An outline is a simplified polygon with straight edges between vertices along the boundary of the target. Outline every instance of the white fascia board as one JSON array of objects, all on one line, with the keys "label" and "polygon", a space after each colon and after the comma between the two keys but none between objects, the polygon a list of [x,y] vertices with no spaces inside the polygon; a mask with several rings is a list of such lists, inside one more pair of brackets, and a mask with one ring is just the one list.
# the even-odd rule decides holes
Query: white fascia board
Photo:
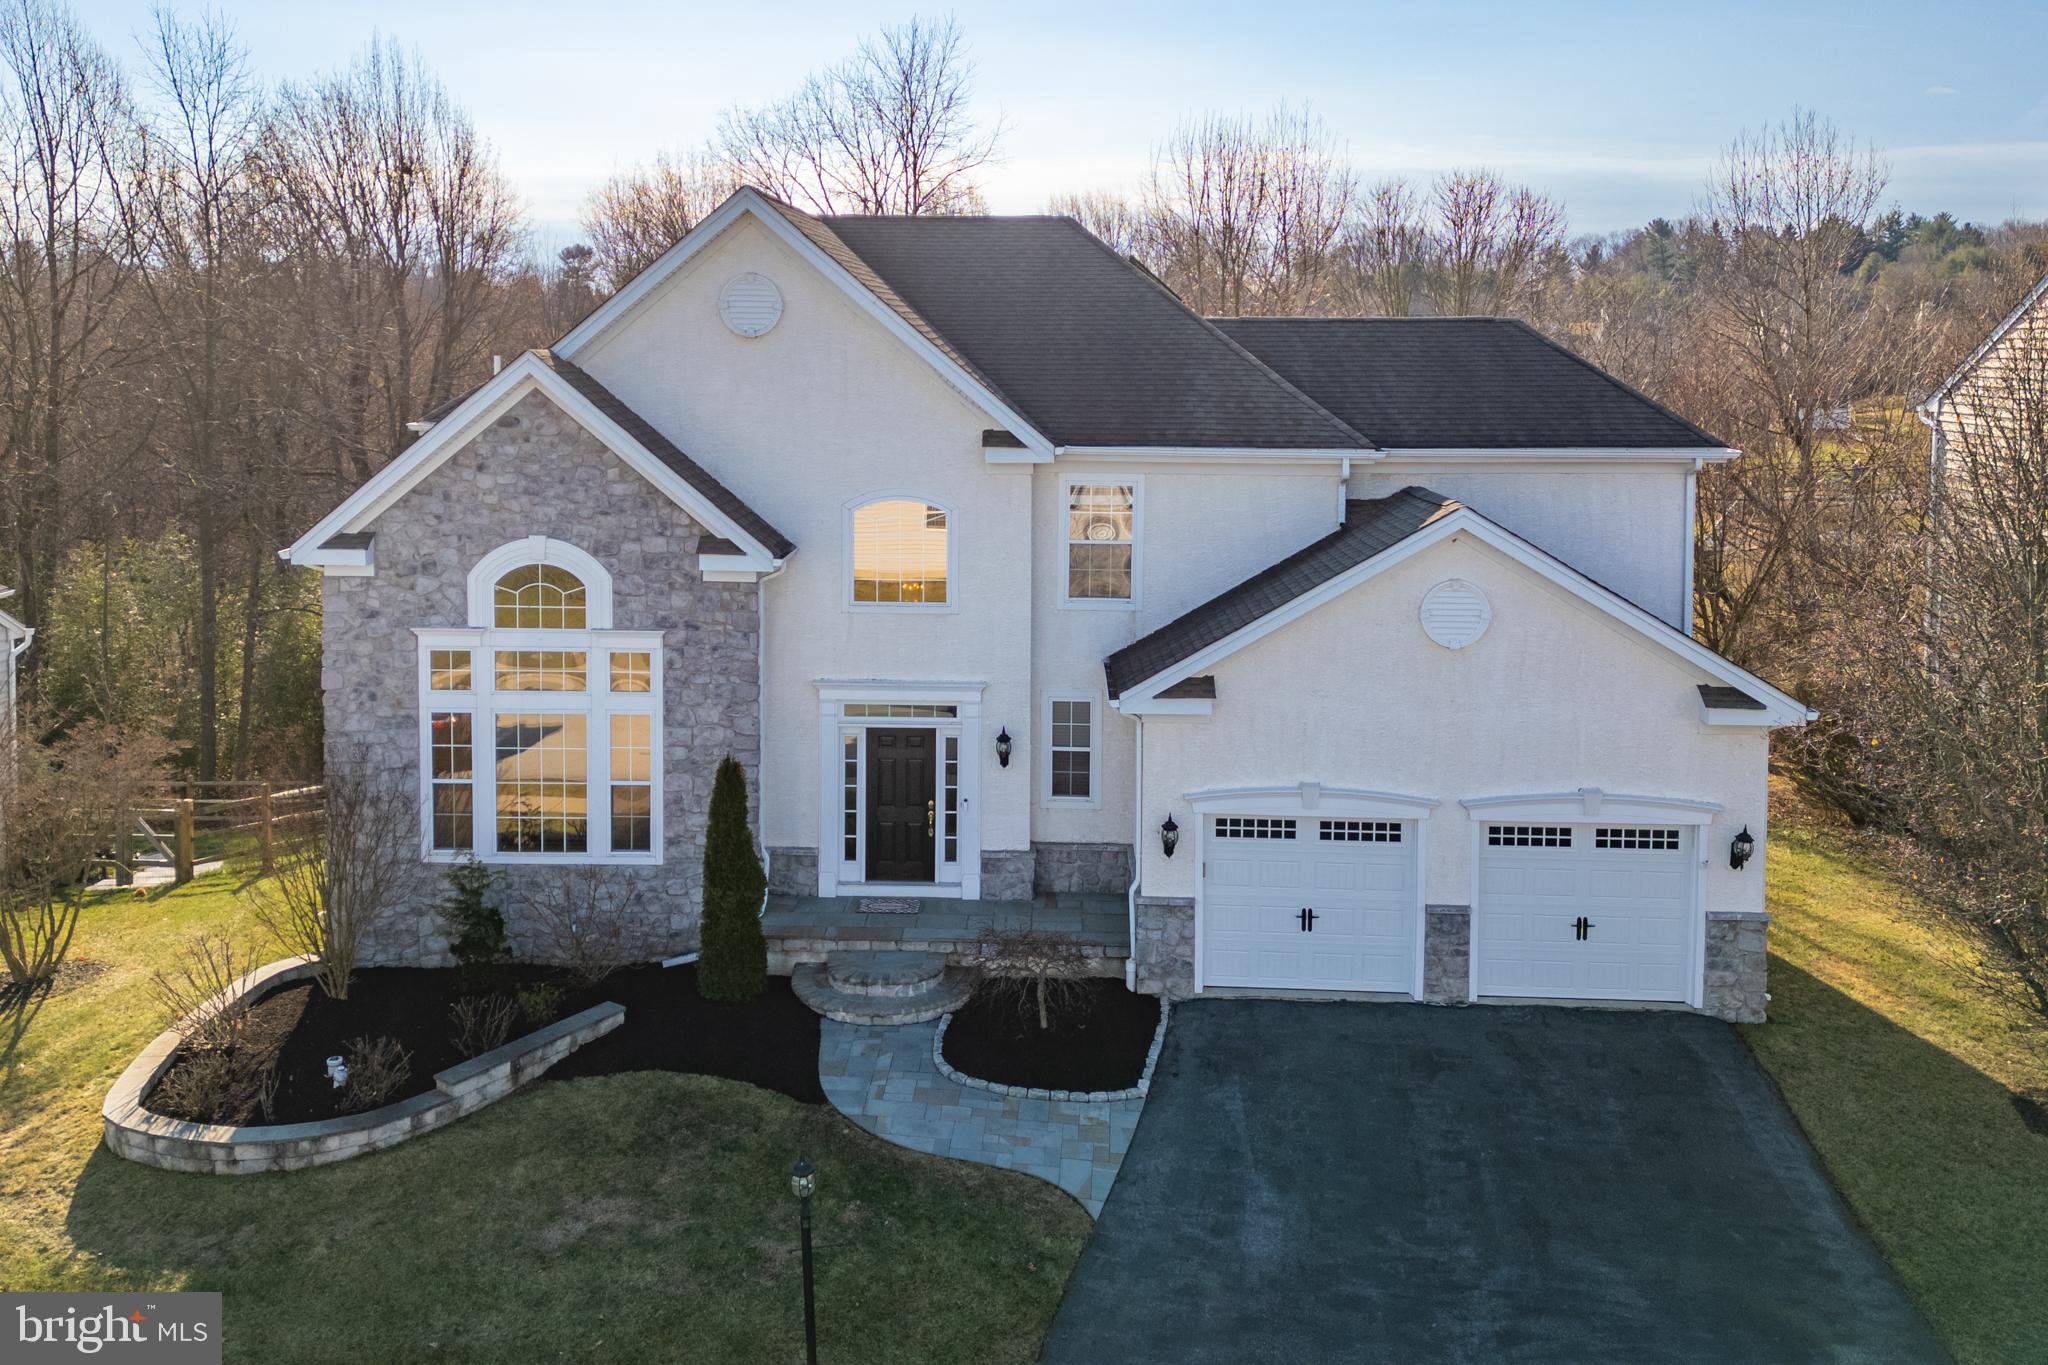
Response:
[{"label": "white fascia board", "polygon": [[1410,460],[1460,464],[1505,461],[1518,465],[1609,463],[1703,462],[1720,464],[1740,457],[1740,450],[1728,447],[1555,448],[1502,448],[1387,448],[1380,454],[1386,462],[1395,463]]},{"label": "white fascia board", "polygon": [[2048,274],[2044,274],[2027,293],[1928,397],[1920,406],[1919,411],[1930,414],[1938,407],[1939,403],[1970,370],[1974,368],[2019,320],[2027,314],[2048,290]]},{"label": "white fascia board", "polygon": [[1110,702],[1111,709],[1121,714],[1134,716],[1191,715],[1207,716],[1213,714],[1214,698],[1163,698],[1131,699],[1121,697]]},{"label": "white fascia board", "polygon": [[1765,701],[1770,726],[1800,725],[1818,716],[1789,695],[1720,656],[1649,613],[1467,508],[1458,510],[1410,536],[1389,549],[1322,584],[1153,677],[1121,692],[1120,702],[1145,704],[1180,678],[1207,672],[1222,660],[1394,566],[1457,534],[1466,533],[1559,587],[1644,640],[1675,655],[1715,679]]},{"label": "white fascia board", "polygon": [[1366,447],[1304,448],[1296,449],[1156,446],[1148,447],[1095,446],[1059,446],[1053,453],[1059,459],[1145,462],[1156,461],[1199,463],[1301,463],[1340,464],[1346,461],[1375,461],[1383,454]]},{"label": "white fascia board", "polygon": [[1182,793],[1182,798],[1198,811],[1223,810],[1246,814],[1286,814],[1326,810],[1335,815],[1396,819],[1425,819],[1441,802],[1435,798],[1306,782],[1289,786],[1199,789]]},{"label": "white fascia board", "polygon": [[323,544],[338,533],[365,530],[375,519],[428,476],[488,424],[537,389],[685,511],[716,534],[746,548],[750,558],[776,562],[768,550],[579,393],[530,351],[508,366],[352,494],[283,553],[292,564],[320,564]]},{"label": "white fascia board", "polygon": [[932,343],[760,197],[752,188],[742,188],[556,344],[553,351],[565,359],[573,358],[644,301],[650,298],[683,266],[742,216],[751,215],[779,240],[841,289],[854,303],[928,363],[952,387],[1044,459],[1052,458],[1053,444],[1028,421]]},{"label": "white fascia board", "polygon": [[697,563],[701,577],[708,582],[754,582],[774,572],[778,566],[778,562],[762,556],[748,555],[735,556],[699,553]]},{"label": "white fascia board", "polygon": [[[1771,709],[1735,708],[1711,708],[1702,700],[1700,704],[1700,720],[1705,725],[1715,727],[1738,728],[1773,728],[1785,722],[1773,718]],[[1808,712],[1809,719],[1818,713]]]}]

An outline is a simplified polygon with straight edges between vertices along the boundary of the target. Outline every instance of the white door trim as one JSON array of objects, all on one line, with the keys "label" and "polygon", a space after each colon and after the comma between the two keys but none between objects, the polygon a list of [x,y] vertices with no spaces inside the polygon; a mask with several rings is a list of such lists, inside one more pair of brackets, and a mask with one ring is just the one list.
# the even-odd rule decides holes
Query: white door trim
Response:
[{"label": "white door trim", "polygon": [[[981,887],[981,833],[979,821],[983,682],[818,679],[819,751],[817,830],[819,896],[829,897],[866,890],[864,829],[853,876],[843,875],[842,738],[847,731],[891,727],[933,729],[941,738],[941,764],[945,736],[957,736],[959,747],[957,856],[957,881],[918,884],[922,895],[979,899]],[[846,703],[954,706],[954,717],[846,717]],[[865,819],[866,747],[863,743],[857,791],[862,823]],[[942,844],[935,852],[935,869],[943,869]],[[943,840],[942,824],[933,837]],[[937,779],[943,790],[943,770]]]},{"label": "white door trim", "polygon": [[1423,941],[1426,930],[1427,816],[1440,803],[1438,799],[1304,782],[1290,787],[1205,788],[1181,794],[1194,809],[1194,850],[1197,861],[1194,903],[1194,994],[1203,994],[1206,975],[1205,900],[1207,873],[1209,817],[1220,815],[1274,815],[1310,818],[1326,813],[1334,818],[1378,819],[1408,822],[1414,834],[1414,965],[1411,995],[1418,1000],[1423,997]]}]

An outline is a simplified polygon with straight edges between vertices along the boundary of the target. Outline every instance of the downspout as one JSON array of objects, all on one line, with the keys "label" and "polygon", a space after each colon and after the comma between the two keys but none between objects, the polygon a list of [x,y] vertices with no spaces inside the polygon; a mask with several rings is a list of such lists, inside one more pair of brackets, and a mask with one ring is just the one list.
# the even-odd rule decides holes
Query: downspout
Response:
[{"label": "downspout", "polygon": [[1341,470],[1337,493],[1336,521],[1338,529],[1342,529],[1347,522],[1348,486],[1351,475],[1351,457],[1345,456],[1341,463]]},{"label": "downspout", "polygon": [[1127,951],[1125,978],[1127,990],[1136,992],[1136,973],[1137,931],[1136,900],[1142,880],[1144,806],[1143,791],[1144,757],[1143,715],[1134,716],[1136,722],[1134,780],[1133,878],[1127,893]]},{"label": "downspout", "polygon": [[1683,543],[1683,579],[1681,587],[1681,620],[1677,623],[1689,638],[1695,638],[1696,552],[1697,533],[1697,483],[1704,461],[1696,458],[1686,477],[1684,502],[1685,524]]},{"label": "downspout", "polygon": [[[769,810],[766,785],[767,759],[765,748],[767,729],[763,716],[767,699],[766,639],[767,635],[767,582],[783,572],[787,560],[777,560],[769,572],[757,579],[757,713],[756,738],[758,761],[755,787],[759,813],[757,847],[764,870],[769,869],[771,856],[765,841],[766,822]],[[757,916],[764,919],[769,893],[766,884]],[[772,877],[765,879],[772,884]]]}]

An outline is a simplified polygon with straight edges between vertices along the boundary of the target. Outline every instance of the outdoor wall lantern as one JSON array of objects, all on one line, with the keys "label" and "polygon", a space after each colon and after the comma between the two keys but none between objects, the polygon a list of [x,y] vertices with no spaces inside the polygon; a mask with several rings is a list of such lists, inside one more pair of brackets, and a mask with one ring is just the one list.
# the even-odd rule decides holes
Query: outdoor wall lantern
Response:
[{"label": "outdoor wall lantern", "polygon": [[1742,868],[1755,852],[1755,841],[1745,825],[1742,830],[1733,838],[1730,848],[1730,867],[1737,870]]},{"label": "outdoor wall lantern", "polygon": [[1179,828],[1170,812],[1160,830],[1164,855],[1169,859],[1173,856],[1179,840]]},{"label": "outdoor wall lantern", "polygon": [[801,1154],[790,1174],[789,1181],[791,1192],[800,1202],[801,1257],[804,1303],[807,1365],[817,1365],[817,1359],[812,1244],[812,1200],[817,1183],[815,1170]]},{"label": "outdoor wall lantern", "polygon": [[999,765],[1005,768],[1009,765],[1013,746],[1013,742],[1007,731],[1007,727],[1002,727],[996,739],[996,749]]}]

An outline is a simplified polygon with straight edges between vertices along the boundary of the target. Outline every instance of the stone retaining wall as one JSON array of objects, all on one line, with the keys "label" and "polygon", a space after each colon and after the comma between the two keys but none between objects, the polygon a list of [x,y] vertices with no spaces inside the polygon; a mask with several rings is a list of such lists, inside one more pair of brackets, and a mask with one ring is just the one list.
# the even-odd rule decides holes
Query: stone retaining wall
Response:
[{"label": "stone retaining wall", "polygon": [[[487,1105],[543,1074],[557,1060],[623,1024],[625,1007],[607,1001],[435,1074],[435,1089],[365,1113],[308,1123],[252,1126],[211,1125],[174,1119],[146,1110],[146,1098],[171,1065],[184,1037],[177,1028],[159,1035],[126,1070],[108,1094],[102,1112],[105,1143],[116,1154],[139,1163],[173,1171],[241,1175],[327,1164],[398,1144]],[[312,975],[316,965],[307,958],[291,958],[260,968],[239,979],[225,994],[239,1000]]]},{"label": "stone retaining wall", "polygon": [[943,1040],[954,1016],[949,1012],[941,1018],[932,1043],[934,1064],[943,1076],[957,1084],[1017,1098],[1076,1102],[1111,1102],[1144,1098],[1149,1092],[1150,1081],[1163,1046],[1171,1011],[1171,1002],[1162,997],[1159,1001],[1160,1017],[1138,1081],[1133,1087],[1112,1091],[1075,1091],[1019,1086],[989,1081],[967,1075],[950,1065],[943,1056]]}]

